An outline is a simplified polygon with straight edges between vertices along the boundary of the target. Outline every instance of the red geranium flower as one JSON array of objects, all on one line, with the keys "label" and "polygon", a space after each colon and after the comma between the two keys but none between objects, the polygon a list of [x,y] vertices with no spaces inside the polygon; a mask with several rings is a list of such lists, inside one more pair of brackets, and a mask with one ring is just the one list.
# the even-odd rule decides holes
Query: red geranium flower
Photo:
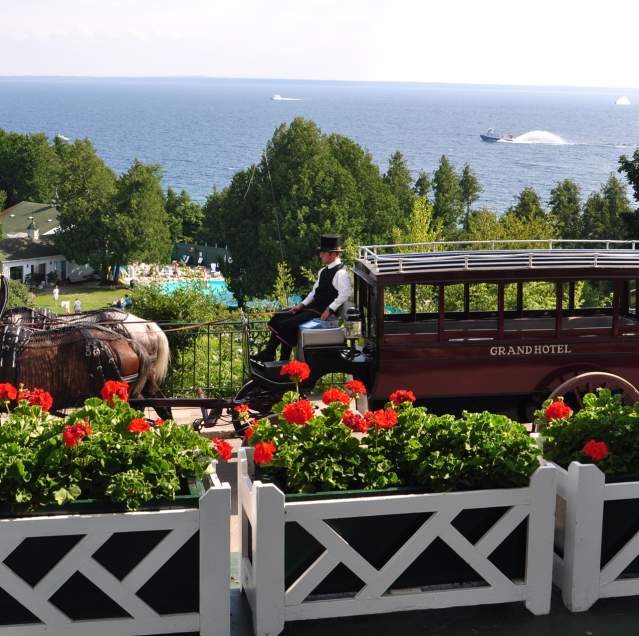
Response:
[{"label": "red geranium flower", "polygon": [[562,400],[558,400],[553,402],[545,408],[544,412],[544,416],[546,420],[563,419],[568,418],[573,412],[571,408],[565,404]]},{"label": "red geranium flower", "polygon": [[108,380],[103,386],[100,394],[102,399],[108,401],[112,406],[114,402],[112,397],[116,396],[123,401],[128,401],[129,395],[129,387],[127,383],[113,380]]},{"label": "red geranium flower", "polygon": [[398,406],[404,402],[408,401],[412,403],[417,399],[412,391],[400,389],[395,391],[390,395],[389,400],[396,406]]},{"label": "red geranium flower", "polygon": [[232,452],[232,448],[230,444],[226,440],[217,438],[212,438],[211,442],[213,446],[221,458],[227,461],[231,458]]},{"label": "red geranium flower", "polygon": [[280,369],[280,376],[288,375],[293,382],[300,383],[307,379],[310,375],[310,368],[306,363],[294,360],[294,361],[289,362]]},{"label": "red geranium flower", "polygon": [[27,391],[28,395],[25,396],[31,406],[36,405],[40,406],[43,411],[49,411],[53,404],[53,399],[50,393],[42,389],[35,388],[30,391]]},{"label": "red geranium flower", "polygon": [[391,428],[397,424],[397,414],[391,407],[386,409],[380,409],[374,412],[368,411],[364,416],[369,425],[372,425],[378,428]]},{"label": "red geranium flower", "polygon": [[609,452],[608,448],[605,442],[591,439],[584,445],[583,450],[583,454],[595,461],[599,461],[603,459],[608,456]]},{"label": "red geranium flower", "polygon": [[137,433],[141,433],[149,431],[151,427],[147,420],[142,418],[135,418],[130,421],[128,428],[129,432]]},{"label": "red geranium flower", "polygon": [[70,448],[76,446],[81,439],[88,435],[92,435],[92,431],[88,423],[89,422],[81,421],[74,424],[64,426],[63,431],[63,440],[66,446]]},{"label": "red geranium flower", "polygon": [[0,383],[0,400],[14,400],[17,398],[18,392],[16,388],[12,384],[8,383]]},{"label": "red geranium flower", "polygon": [[368,431],[369,425],[365,418],[361,415],[348,410],[343,413],[342,419],[343,423],[352,430],[358,432],[366,433]]},{"label": "red geranium flower", "polygon": [[325,392],[322,397],[322,401],[327,405],[333,402],[340,402],[346,405],[349,405],[351,399],[349,395],[343,391],[339,389],[335,388],[331,388]]},{"label": "red geranium flower", "polygon": [[365,395],[367,392],[365,385],[360,381],[356,380],[352,380],[344,384],[344,388],[350,392],[352,397],[357,397],[361,395]]},{"label": "red geranium flower", "polygon": [[254,434],[255,430],[253,426],[251,426],[245,430],[244,434],[246,442],[249,443],[251,436]]},{"label": "red geranium flower", "polygon": [[288,423],[302,425],[304,424],[313,417],[314,411],[312,404],[307,400],[298,400],[298,401],[287,404],[284,408],[282,412],[283,417]]},{"label": "red geranium flower", "polygon": [[233,407],[233,410],[239,413],[248,413],[249,409],[249,408],[248,404],[243,404]]},{"label": "red geranium flower", "polygon": [[273,455],[276,450],[276,446],[270,441],[264,442],[259,442],[255,445],[254,450],[254,464],[260,464],[267,463],[272,461]]},{"label": "red geranium flower", "polygon": [[156,418],[154,421],[154,425],[158,427],[165,425],[165,420],[161,418]]}]

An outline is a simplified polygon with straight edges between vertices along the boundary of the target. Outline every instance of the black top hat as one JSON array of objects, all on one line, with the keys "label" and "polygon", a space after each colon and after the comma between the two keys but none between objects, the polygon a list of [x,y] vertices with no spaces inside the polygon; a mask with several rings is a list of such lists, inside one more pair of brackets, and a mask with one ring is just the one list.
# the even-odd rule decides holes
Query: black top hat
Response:
[{"label": "black top hat", "polygon": [[317,249],[321,252],[342,252],[342,237],[337,234],[322,234],[320,238],[320,245]]}]

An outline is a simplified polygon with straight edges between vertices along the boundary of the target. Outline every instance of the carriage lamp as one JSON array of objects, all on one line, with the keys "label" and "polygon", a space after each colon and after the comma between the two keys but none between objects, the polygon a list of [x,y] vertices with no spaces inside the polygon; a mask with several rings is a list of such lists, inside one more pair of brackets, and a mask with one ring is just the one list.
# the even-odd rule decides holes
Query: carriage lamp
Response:
[{"label": "carriage lamp", "polygon": [[344,324],[347,339],[357,339],[361,337],[362,330],[361,321],[361,315],[359,311],[356,307],[351,307],[347,309]]}]

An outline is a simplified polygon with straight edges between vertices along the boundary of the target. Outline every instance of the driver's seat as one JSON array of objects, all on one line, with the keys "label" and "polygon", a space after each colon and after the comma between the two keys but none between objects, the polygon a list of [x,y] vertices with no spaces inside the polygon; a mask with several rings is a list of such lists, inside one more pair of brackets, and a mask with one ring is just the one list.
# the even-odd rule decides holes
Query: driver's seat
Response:
[{"label": "driver's seat", "polygon": [[346,329],[339,325],[345,320],[348,308],[354,306],[352,302],[346,301],[338,310],[337,316],[339,320],[327,321],[320,321],[316,319],[307,322],[300,325],[296,357],[296,360],[305,361],[304,352],[304,348],[310,346],[346,346]]}]

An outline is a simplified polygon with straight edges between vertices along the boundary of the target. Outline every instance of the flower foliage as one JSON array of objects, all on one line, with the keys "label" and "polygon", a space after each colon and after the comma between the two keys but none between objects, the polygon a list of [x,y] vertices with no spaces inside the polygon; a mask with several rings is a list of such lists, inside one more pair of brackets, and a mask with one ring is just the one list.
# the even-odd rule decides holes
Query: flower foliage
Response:
[{"label": "flower foliage", "polygon": [[[623,404],[620,396],[612,394],[609,389],[600,388],[594,393],[583,396],[583,408],[566,418],[560,419],[553,419],[543,431],[543,439],[544,457],[566,468],[573,461],[588,463],[596,462],[598,468],[607,474],[616,476],[633,475],[639,472],[639,402],[631,406]],[[545,404],[543,408],[548,409],[549,404]]]},{"label": "flower foliage", "polygon": [[[277,422],[271,418],[253,422],[245,440],[254,450],[254,461],[258,466],[260,479],[276,483],[286,492],[304,493],[353,489],[377,489],[398,486],[416,486],[425,491],[466,490],[476,488],[500,488],[526,485],[538,464],[538,449],[523,426],[505,417],[488,413],[466,413],[460,418],[433,415],[413,404],[414,396],[410,391],[395,391],[385,407],[362,415],[348,409],[344,399],[325,399],[326,407],[314,414],[309,402],[302,415],[298,416],[301,401],[295,392],[287,393],[274,409],[279,416]],[[362,387],[344,387],[352,392]]]},{"label": "flower foliage", "polygon": [[178,426],[172,420],[151,422],[118,396],[117,391],[111,394],[113,404],[99,398],[89,398],[81,408],[64,418],[54,417],[46,411],[49,400],[46,390],[20,389],[21,399],[0,426],[0,505],[19,511],[36,510],[41,507],[68,503],[78,499],[109,500],[131,510],[151,501],[170,500],[187,490],[187,480],[202,478],[211,459],[225,454],[188,427]]}]

